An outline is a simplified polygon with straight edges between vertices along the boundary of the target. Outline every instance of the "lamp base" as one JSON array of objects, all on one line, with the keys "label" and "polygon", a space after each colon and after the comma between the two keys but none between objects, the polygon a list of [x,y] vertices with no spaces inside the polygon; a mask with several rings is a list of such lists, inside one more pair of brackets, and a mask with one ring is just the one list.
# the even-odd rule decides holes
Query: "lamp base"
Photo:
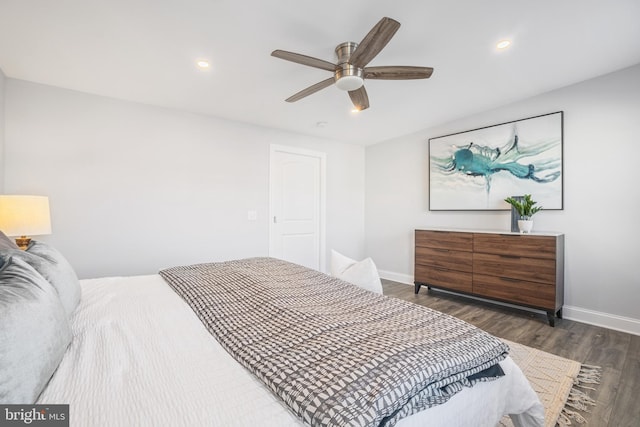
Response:
[{"label": "lamp base", "polygon": [[16,245],[22,250],[26,250],[31,240],[31,238],[25,236],[21,236],[21,237],[15,239]]}]

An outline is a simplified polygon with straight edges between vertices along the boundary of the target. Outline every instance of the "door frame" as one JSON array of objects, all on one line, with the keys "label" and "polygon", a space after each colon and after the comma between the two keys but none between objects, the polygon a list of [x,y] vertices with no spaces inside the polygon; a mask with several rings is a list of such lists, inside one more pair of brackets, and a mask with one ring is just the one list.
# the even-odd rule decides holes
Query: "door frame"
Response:
[{"label": "door frame", "polygon": [[321,272],[326,272],[326,153],[312,150],[302,149],[297,147],[287,146],[276,144],[270,144],[269,190],[269,256],[274,256],[274,239],[275,229],[273,219],[275,210],[273,198],[273,187],[275,170],[274,159],[274,154],[277,152],[318,158],[320,161],[320,196],[318,207],[319,211],[319,267]]}]

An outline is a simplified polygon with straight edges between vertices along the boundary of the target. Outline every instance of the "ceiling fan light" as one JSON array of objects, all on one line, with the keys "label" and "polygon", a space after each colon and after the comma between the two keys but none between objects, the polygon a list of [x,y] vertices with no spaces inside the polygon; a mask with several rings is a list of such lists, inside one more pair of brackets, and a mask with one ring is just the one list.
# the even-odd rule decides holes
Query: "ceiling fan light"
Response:
[{"label": "ceiling fan light", "polygon": [[352,91],[358,89],[364,85],[364,81],[361,77],[357,76],[343,76],[336,81],[336,86],[340,89],[344,91]]}]

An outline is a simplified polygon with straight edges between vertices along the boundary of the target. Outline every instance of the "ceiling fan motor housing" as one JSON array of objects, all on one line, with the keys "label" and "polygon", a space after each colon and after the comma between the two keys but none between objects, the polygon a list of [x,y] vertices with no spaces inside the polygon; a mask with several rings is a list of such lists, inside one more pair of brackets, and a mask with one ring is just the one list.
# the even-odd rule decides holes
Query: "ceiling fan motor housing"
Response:
[{"label": "ceiling fan motor housing", "polygon": [[334,75],[336,86],[340,89],[346,91],[350,91],[358,89],[364,84],[364,73],[362,68],[356,67],[348,63],[351,55],[355,50],[357,48],[358,44],[354,42],[346,42],[337,46],[335,50],[337,57],[337,67]]}]

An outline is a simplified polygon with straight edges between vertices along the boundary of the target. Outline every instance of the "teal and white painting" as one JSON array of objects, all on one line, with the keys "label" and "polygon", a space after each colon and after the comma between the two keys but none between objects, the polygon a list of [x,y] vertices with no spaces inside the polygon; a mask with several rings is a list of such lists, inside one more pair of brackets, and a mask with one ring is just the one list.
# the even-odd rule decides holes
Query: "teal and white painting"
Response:
[{"label": "teal and white painting", "polygon": [[511,208],[504,201],[505,197],[529,194],[546,210],[563,208],[563,111],[543,115],[429,139],[429,210],[507,210]]}]

